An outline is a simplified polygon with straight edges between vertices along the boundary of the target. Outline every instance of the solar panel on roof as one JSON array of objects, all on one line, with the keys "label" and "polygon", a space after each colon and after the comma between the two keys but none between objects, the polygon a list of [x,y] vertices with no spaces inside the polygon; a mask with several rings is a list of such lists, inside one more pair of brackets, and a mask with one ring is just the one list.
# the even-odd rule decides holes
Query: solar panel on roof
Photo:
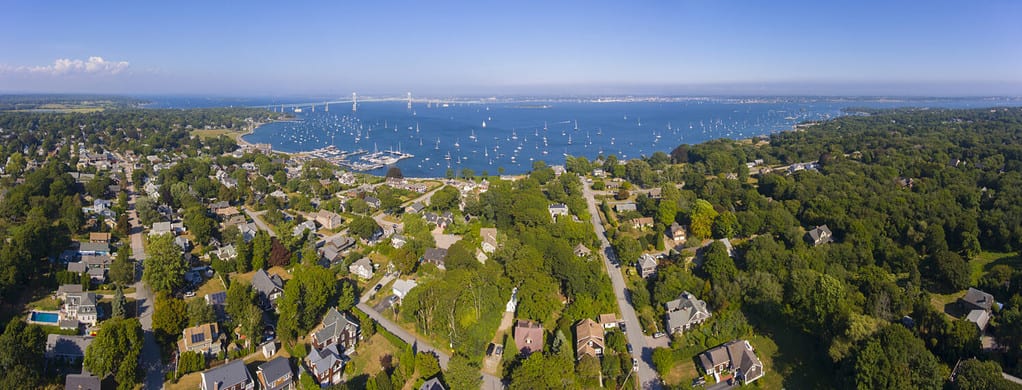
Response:
[{"label": "solar panel on roof", "polygon": [[197,333],[199,334],[193,334],[191,338],[192,339],[192,343],[199,343],[204,341],[205,339],[205,335],[201,333]]}]

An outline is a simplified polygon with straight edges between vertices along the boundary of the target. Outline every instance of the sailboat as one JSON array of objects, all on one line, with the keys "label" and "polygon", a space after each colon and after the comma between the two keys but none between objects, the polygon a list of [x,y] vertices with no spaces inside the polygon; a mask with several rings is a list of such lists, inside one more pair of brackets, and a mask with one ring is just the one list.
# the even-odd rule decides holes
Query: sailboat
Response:
[{"label": "sailboat", "polygon": [[440,139],[438,136],[435,148],[437,150],[439,150],[440,146]]},{"label": "sailboat", "polygon": [[460,140],[456,139],[456,141],[453,145],[455,146],[453,147],[460,148]]},{"label": "sailboat", "polygon": [[487,126],[486,122],[487,121],[483,120],[481,126],[482,128],[486,128]]},{"label": "sailboat", "polygon": [[516,140],[518,139],[518,137],[515,130],[513,129],[512,135],[511,139]]},{"label": "sailboat", "polygon": [[578,123],[576,119],[574,122],[574,130],[577,131],[579,130]]},{"label": "sailboat", "polygon": [[570,145],[572,144],[572,139],[570,133],[568,136],[567,144]]},{"label": "sailboat", "polygon": [[474,134],[474,130],[475,129],[471,130],[471,135],[470,133],[469,139],[476,141],[477,139],[476,135]]}]

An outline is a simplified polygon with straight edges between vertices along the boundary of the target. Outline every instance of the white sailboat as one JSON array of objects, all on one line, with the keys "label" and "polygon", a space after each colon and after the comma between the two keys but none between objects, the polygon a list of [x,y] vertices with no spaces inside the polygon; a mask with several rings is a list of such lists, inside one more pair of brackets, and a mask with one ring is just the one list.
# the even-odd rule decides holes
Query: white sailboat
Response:
[{"label": "white sailboat", "polygon": [[474,130],[475,129],[471,130],[471,135],[470,133],[469,139],[476,141],[477,139],[476,135],[474,134]]},{"label": "white sailboat", "polygon": [[482,128],[486,128],[487,126],[487,124],[485,120],[483,120],[481,126]]}]

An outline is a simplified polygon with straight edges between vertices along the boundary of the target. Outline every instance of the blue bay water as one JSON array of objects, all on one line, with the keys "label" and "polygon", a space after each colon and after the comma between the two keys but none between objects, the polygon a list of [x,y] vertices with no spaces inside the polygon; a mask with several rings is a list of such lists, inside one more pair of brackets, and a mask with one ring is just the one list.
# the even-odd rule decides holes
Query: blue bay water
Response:
[{"label": "blue bay water", "polygon": [[[910,100],[792,99],[705,99],[664,102],[591,102],[451,103],[447,105],[415,103],[410,111],[404,102],[360,102],[355,113],[349,104],[331,104],[328,113],[323,105],[302,105],[302,113],[294,113],[296,120],[263,125],[244,138],[247,142],[272,144],[275,151],[304,152],[332,145],[344,151],[398,150],[415,156],[395,163],[407,177],[442,177],[451,169],[456,175],[466,168],[477,174],[527,173],[535,160],[561,165],[566,155],[594,158],[613,154],[622,159],[648,156],[657,151],[669,152],[679,144],[692,144],[720,138],[742,139],[791,129],[798,122],[831,118],[846,114],[841,110],[850,107],[888,108],[912,106],[965,108],[1019,104],[1018,99],[914,99]],[[382,174],[384,167],[369,173]]]}]

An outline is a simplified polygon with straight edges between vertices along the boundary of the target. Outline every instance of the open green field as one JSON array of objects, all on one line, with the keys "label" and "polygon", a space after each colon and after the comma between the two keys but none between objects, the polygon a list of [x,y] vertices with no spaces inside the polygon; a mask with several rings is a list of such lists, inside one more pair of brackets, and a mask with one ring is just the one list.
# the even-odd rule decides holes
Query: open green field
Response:
[{"label": "open green field", "polygon": [[234,129],[225,129],[205,129],[193,130],[189,133],[194,136],[197,136],[202,139],[216,138],[222,135],[229,137],[233,140],[238,141],[238,139],[245,131]]},{"label": "open green field", "polygon": [[983,275],[996,265],[1006,265],[1015,268],[1022,266],[1022,258],[1016,253],[992,252],[983,251],[977,257],[969,261],[971,273],[971,280],[973,285],[977,284]]}]

